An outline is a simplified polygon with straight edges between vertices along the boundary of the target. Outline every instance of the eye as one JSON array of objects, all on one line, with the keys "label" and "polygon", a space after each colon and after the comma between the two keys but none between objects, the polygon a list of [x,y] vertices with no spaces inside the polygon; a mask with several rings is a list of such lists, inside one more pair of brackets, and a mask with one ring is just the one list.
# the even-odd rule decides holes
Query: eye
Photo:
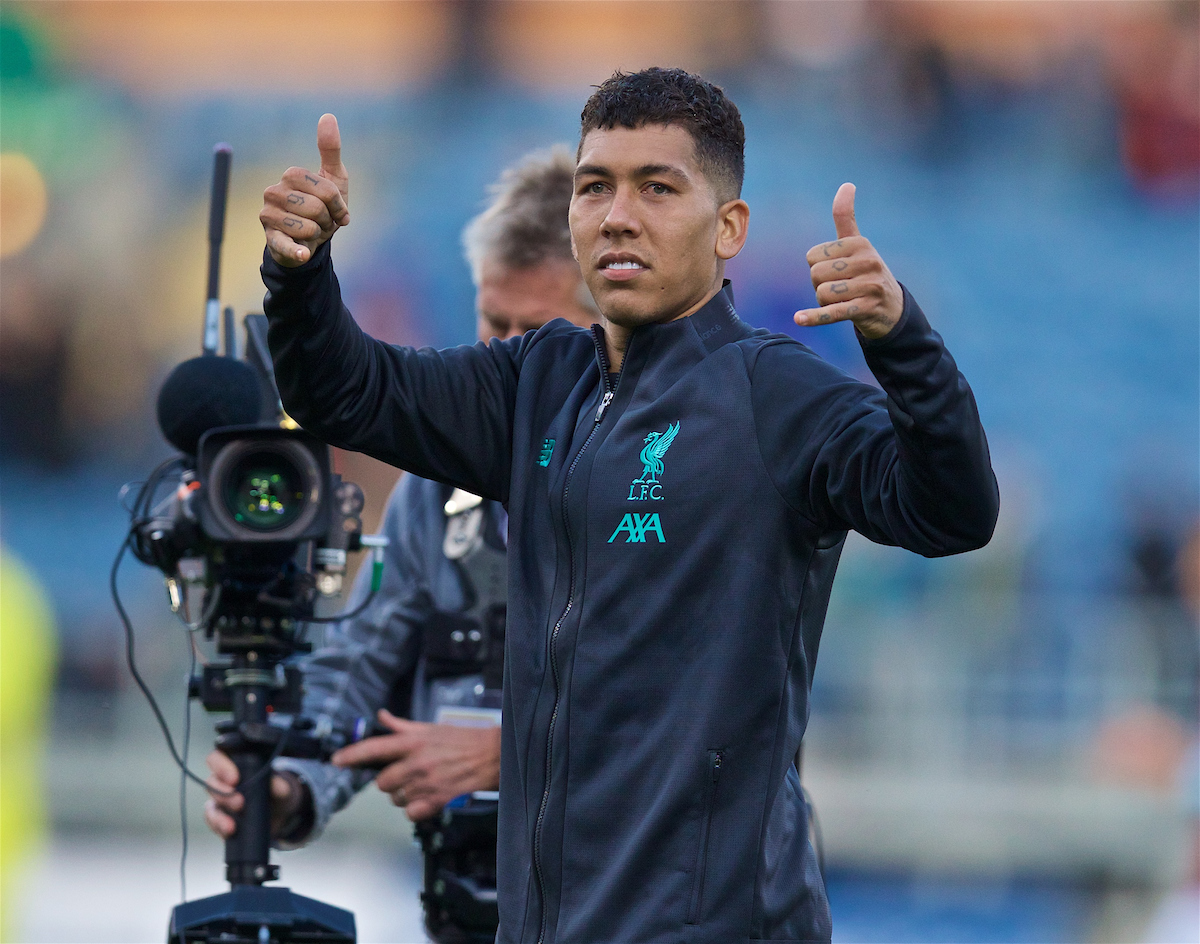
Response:
[{"label": "eye", "polygon": [[589,194],[600,194],[604,192],[605,186],[602,181],[594,181],[584,186],[583,192]]},{"label": "eye", "polygon": [[667,195],[672,192],[671,188],[664,184],[656,182],[653,182],[647,185],[648,190],[653,194],[657,196]]}]

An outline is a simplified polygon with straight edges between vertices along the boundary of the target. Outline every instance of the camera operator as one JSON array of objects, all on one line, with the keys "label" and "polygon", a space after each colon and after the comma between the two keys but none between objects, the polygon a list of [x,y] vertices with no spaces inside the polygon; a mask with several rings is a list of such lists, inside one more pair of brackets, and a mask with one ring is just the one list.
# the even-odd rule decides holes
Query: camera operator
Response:
[{"label": "camera operator", "polygon": [[[500,503],[406,474],[389,497],[382,528],[390,540],[380,592],[363,613],[338,625],[324,647],[302,661],[305,678],[304,715],[339,730],[375,716],[392,733],[369,738],[335,753],[332,764],[277,758],[272,783],[274,841],[280,848],[296,848],[316,838],[334,813],[371,779],[416,823],[436,816],[451,799],[477,791],[496,791],[499,782],[500,704],[506,588],[507,517]],[[574,158],[563,148],[530,156],[502,173],[489,207],[467,225],[462,238],[476,288],[479,340],[513,338],[561,317],[585,327],[597,319],[596,309],[571,253],[568,210],[573,188]],[[221,837],[232,835],[244,798],[236,794],[207,800],[205,821]],[[237,770],[227,756],[216,750],[209,755],[210,785],[226,791],[237,785]],[[368,592],[369,572],[363,568],[347,606],[355,608]],[[443,936],[430,924],[437,940],[452,940],[452,931]],[[494,869],[494,825],[489,856]]]}]

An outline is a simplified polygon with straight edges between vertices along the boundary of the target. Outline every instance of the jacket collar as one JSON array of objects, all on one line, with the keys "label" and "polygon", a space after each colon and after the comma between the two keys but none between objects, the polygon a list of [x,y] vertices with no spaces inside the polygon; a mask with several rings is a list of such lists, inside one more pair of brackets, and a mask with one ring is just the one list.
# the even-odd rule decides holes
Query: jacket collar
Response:
[{"label": "jacket collar", "polygon": [[[707,354],[712,354],[726,344],[746,337],[754,330],[739,318],[735,309],[731,283],[727,278],[719,291],[692,315],[671,321],[639,326],[631,332],[629,348],[626,352],[626,360],[635,347],[641,352],[648,353],[651,346],[662,350],[663,343],[670,346],[680,343],[687,345],[698,343]],[[594,324],[592,331],[602,375],[609,368],[602,325]]]},{"label": "jacket collar", "polygon": [[725,344],[741,338],[745,334],[747,327],[738,316],[734,306],[733,290],[730,281],[726,278],[721,289],[697,311],[687,318],[679,320],[690,324],[706,351],[711,354]]},{"label": "jacket collar", "polygon": [[639,346],[652,334],[656,344],[673,343],[694,334],[706,351],[711,354],[725,344],[746,337],[752,329],[741,320],[735,311],[731,282],[726,278],[720,290],[699,309],[689,316],[669,321],[639,326],[632,332],[631,341],[640,337]]}]

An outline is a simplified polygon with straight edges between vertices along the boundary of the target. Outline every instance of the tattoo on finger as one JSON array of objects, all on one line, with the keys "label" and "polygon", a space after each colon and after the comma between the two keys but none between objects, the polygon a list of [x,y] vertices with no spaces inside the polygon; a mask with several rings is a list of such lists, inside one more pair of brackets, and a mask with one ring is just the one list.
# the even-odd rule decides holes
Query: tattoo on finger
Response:
[{"label": "tattoo on finger", "polygon": [[283,224],[290,229],[302,226],[302,221],[292,217],[284,217]]},{"label": "tattoo on finger", "polygon": [[308,174],[305,174],[305,180],[310,183],[317,186],[320,182],[320,180]]},{"label": "tattoo on finger", "polygon": [[831,291],[836,294],[843,294],[848,290],[846,281],[842,281],[833,284],[829,287]]},{"label": "tattoo on finger", "polygon": [[286,199],[288,204],[293,205],[302,205],[305,201],[304,197],[297,193],[289,193]]},{"label": "tattoo on finger", "polygon": [[829,324],[832,320],[832,315],[826,311],[821,313],[818,317],[818,324]]},{"label": "tattoo on finger", "polygon": [[840,272],[845,270],[848,266],[848,262],[842,259],[839,259],[833,263],[834,270]]}]

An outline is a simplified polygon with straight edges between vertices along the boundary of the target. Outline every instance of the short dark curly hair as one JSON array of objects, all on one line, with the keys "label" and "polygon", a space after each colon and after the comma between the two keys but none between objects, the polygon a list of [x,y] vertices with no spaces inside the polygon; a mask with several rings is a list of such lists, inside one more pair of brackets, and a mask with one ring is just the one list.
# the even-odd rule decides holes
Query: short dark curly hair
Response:
[{"label": "short dark curly hair", "polygon": [[634,73],[617,72],[598,86],[585,105],[581,114],[580,150],[588,132],[598,129],[608,130],[618,126],[634,129],[649,124],[681,125],[687,129],[695,143],[698,160],[722,202],[740,196],[744,173],[744,153],[745,133],[739,110],[720,87],[682,69],[653,67]]}]

